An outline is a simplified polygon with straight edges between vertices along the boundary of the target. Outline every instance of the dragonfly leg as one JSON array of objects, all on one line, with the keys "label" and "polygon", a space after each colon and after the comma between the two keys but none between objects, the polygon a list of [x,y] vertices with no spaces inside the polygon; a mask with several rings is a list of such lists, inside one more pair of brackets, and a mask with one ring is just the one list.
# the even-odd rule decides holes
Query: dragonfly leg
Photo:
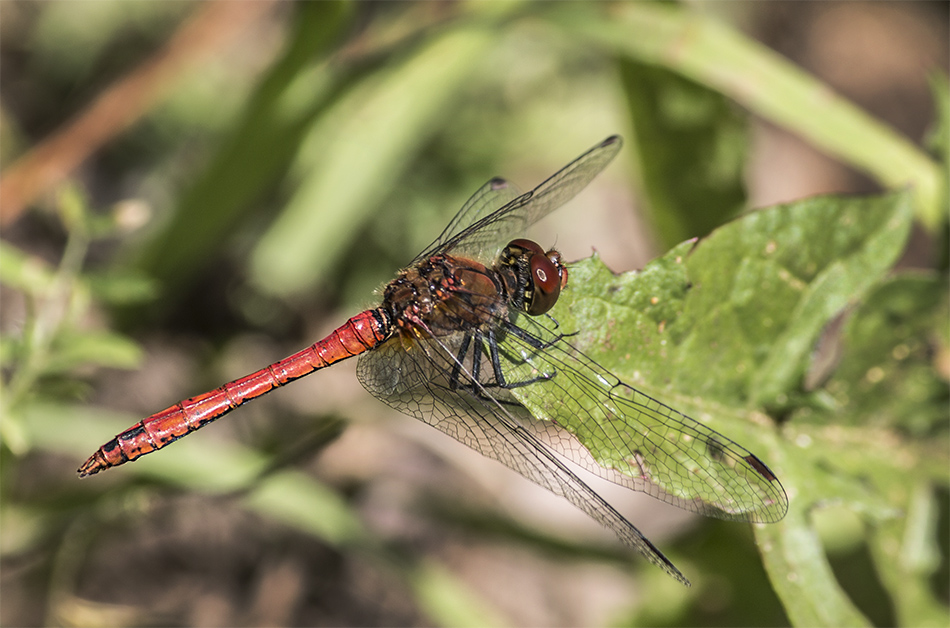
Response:
[{"label": "dragonfly leg", "polygon": [[473,341],[472,345],[472,361],[471,378],[473,390],[476,386],[476,383],[480,383],[480,375],[482,351],[482,335],[481,331],[477,330],[469,337]]},{"label": "dragonfly leg", "polygon": [[[459,389],[459,384],[463,362],[465,357],[468,352],[472,338],[472,334],[466,334],[463,339],[450,374],[449,382],[451,391]],[[476,371],[475,377],[477,375],[477,363],[473,362],[473,367]]]},{"label": "dragonfly leg", "polygon": [[[502,368],[498,345],[494,330],[489,329],[487,335],[478,329],[464,336],[457,352],[449,378],[449,388],[454,391],[464,390],[478,397],[484,396],[483,390],[496,388],[507,389],[516,388],[549,379],[554,375],[546,374],[519,382],[508,382]],[[484,348],[483,342],[487,343],[494,381],[481,382],[481,365]],[[463,370],[466,359],[471,351],[471,370],[464,376],[471,383],[463,383]]]},{"label": "dragonfly leg", "polygon": [[[476,330],[464,336],[458,351],[449,379],[449,386],[451,390],[466,390],[478,396],[479,383],[483,387],[493,387],[497,384],[479,382],[481,366],[482,346],[482,334],[481,330]],[[471,349],[472,355],[472,366],[469,374],[470,384],[462,384],[462,371],[465,359]]]},{"label": "dragonfly leg", "polygon": [[[551,341],[545,345],[547,346],[554,343],[559,341],[564,338],[568,338],[579,334],[579,331],[575,331],[570,333],[560,334],[552,341]],[[545,313],[544,316],[553,323],[552,331],[556,331],[560,325],[559,321],[549,313]],[[525,331],[519,329],[519,331]]]},{"label": "dragonfly leg", "polygon": [[[502,369],[497,339],[493,328],[489,328],[487,336],[487,342],[489,349],[489,354],[493,372],[496,381],[495,386],[504,389],[511,389],[521,387],[548,380],[554,377],[554,373],[545,373],[529,379],[517,382],[508,382]],[[534,342],[526,341],[537,349],[542,349],[546,347],[545,343],[535,344],[540,341],[528,335]],[[512,329],[517,329],[518,333],[514,334],[520,338],[525,339],[521,334],[525,332],[519,328],[512,326]]]},{"label": "dragonfly leg", "polygon": [[[504,373],[495,329],[490,328],[486,333],[476,330],[464,336],[459,347],[449,378],[449,386],[451,390],[465,390],[477,396],[482,396],[480,389],[512,389],[551,379],[555,374],[547,373],[522,381],[510,382]],[[492,369],[493,381],[485,382],[480,381],[482,357],[485,343],[488,348],[488,354]],[[517,336],[525,341],[533,348],[541,350],[553,343],[544,343],[515,327]],[[462,384],[464,363],[471,351],[471,367],[468,377],[470,384]],[[512,356],[507,356],[509,360],[515,361]]]},{"label": "dragonfly leg", "polygon": [[[559,327],[559,321],[553,316],[549,313],[545,313],[544,316],[553,323],[553,330],[557,330]],[[572,335],[574,334],[569,334]]]},{"label": "dragonfly leg", "polygon": [[558,334],[552,339],[547,341],[543,341],[520,327],[509,321],[505,325],[506,332],[515,336],[537,350],[544,350],[556,344],[562,340],[578,334],[580,332],[573,332],[565,334]]}]

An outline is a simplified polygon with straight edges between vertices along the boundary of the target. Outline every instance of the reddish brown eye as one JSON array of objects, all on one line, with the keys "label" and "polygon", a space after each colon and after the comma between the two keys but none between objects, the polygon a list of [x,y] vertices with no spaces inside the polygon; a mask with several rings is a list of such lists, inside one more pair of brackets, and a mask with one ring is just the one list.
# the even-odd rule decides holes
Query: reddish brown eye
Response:
[{"label": "reddish brown eye", "polygon": [[560,254],[556,250],[545,251],[535,242],[525,239],[515,239],[508,244],[503,255],[504,264],[516,270],[519,276],[517,289],[521,291],[522,306],[525,312],[534,316],[544,314],[552,308],[559,297],[561,289],[567,285],[567,272],[561,262]]},{"label": "reddish brown eye", "polygon": [[560,277],[554,264],[547,257],[537,256],[531,257],[531,266],[535,289],[548,293],[558,291],[560,287]]},{"label": "reddish brown eye", "polygon": [[526,239],[515,239],[508,244],[508,249],[519,249],[530,256],[534,254],[544,255],[544,251],[536,242]]},{"label": "reddish brown eye", "polygon": [[535,315],[544,314],[553,307],[559,297],[561,285],[561,277],[558,271],[558,267],[549,258],[542,254],[535,254],[530,257],[530,264],[532,287],[532,299],[526,310],[528,314]]}]

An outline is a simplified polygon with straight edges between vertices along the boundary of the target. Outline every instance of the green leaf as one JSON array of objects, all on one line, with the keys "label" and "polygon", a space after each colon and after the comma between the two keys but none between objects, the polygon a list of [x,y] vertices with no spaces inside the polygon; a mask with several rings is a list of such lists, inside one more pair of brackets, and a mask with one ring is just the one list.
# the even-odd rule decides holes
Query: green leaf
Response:
[{"label": "green leaf", "polygon": [[927,144],[930,149],[938,158],[942,164],[946,165],[950,159],[950,82],[945,74],[933,73],[930,78],[931,91],[937,116],[936,122],[928,135]]},{"label": "green leaf", "polygon": [[566,31],[597,46],[638,62],[663,66],[725,95],[752,112],[801,136],[818,148],[870,174],[890,189],[912,188],[917,216],[928,229],[935,231],[943,221],[947,211],[944,188],[944,170],[909,140],[874,118],[774,51],[714,18],[701,14],[687,6],[671,3],[630,2],[618,4],[609,11],[595,12],[584,10],[577,3],[559,3],[548,15]]},{"label": "green leaf", "polygon": [[277,295],[298,292],[325,276],[340,253],[348,245],[416,155],[439,128],[441,121],[452,115],[456,99],[471,73],[494,42],[489,30],[473,28],[447,31],[427,42],[409,58],[365,79],[308,136],[296,171],[309,173],[303,184],[256,247],[251,260],[251,278],[262,289]]},{"label": "green leaf", "polygon": [[411,574],[410,582],[413,588],[416,600],[425,613],[438,625],[462,628],[467,627],[489,627],[510,625],[495,612],[473,596],[470,591],[456,580],[452,573],[433,561],[422,561]]},{"label": "green leaf", "polygon": [[793,506],[785,520],[774,526],[757,526],[756,535],[763,554],[764,563],[776,592],[782,600],[785,611],[794,626],[871,626],[867,618],[854,606],[837,581],[825,557],[821,543],[813,528],[807,523],[805,509]]},{"label": "green leaf", "polygon": [[133,369],[142,362],[142,351],[138,344],[123,335],[108,331],[70,330],[62,329],[52,345],[52,357],[45,369],[46,374],[65,373],[80,365],[92,365],[116,368]]},{"label": "green leaf", "polygon": [[37,296],[41,295],[48,291],[54,282],[54,273],[44,261],[28,255],[18,248],[6,242],[0,242],[0,282],[9,287],[17,289],[29,294]]},{"label": "green leaf", "polygon": [[870,546],[879,576],[894,602],[898,618],[897,625],[908,626],[946,626],[948,614],[946,602],[935,598],[931,578],[940,566],[941,557],[938,527],[939,514],[936,499],[931,486],[926,481],[908,482],[904,481],[900,497],[906,515],[876,527],[872,532]]},{"label": "green leaf", "polygon": [[553,315],[579,331],[578,345],[596,361],[623,376],[634,385],[649,383],[742,407],[763,407],[796,390],[810,362],[810,352],[825,325],[884,275],[902,249],[910,224],[908,195],[901,193],[881,197],[861,198],[820,197],[754,212],[713,232],[686,257],[690,244],[681,245],[640,272],[613,276],[594,258],[571,268],[571,285]]},{"label": "green leaf", "polygon": [[[903,250],[912,220],[910,195],[902,192],[877,198],[815,198],[756,213],[741,222],[742,229],[729,230],[698,249],[689,266],[701,271],[690,276],[697,285],[724,280],[731,284],[729,304],[719,307],[719,299],[707,299],[694,313],[693,323],[700,324],[735,314],[746,338],[753,337],[751,356],[757,358],[749,385],[749,398],[756,406],[781,406],[786,392],[798,387],[809,365],[811,352],[825,326],[848,305],[861,298],[873,284],[883,278]],[[708,342],[722,341],[715,329],[706,326]],[[736,278],[729,282],[730,267]]]},{"label": "green leaf", "polygon": [[[187,284],[199,268],[230,242],[228,237],[254,207],[255,201],[284,174],[301,142],[306,128],[335,96],[332,72],[314,73],[313,67],[335,44],[351,13],[351,5],[339,1],[300,4],[294,33],[289,37],[285,50],[261,80],[240,118],[206,168],[179,200],[173,216],[145,246],[137,243],[133,254],[136,268],[167,286]],[[186,291],[168,290],[168,299]],[[307,84],[306,97],[302,98],[302,82]]]},{"label": "green leaf", "polygon": [[[668,320],[675,324],[676,314],[670,304],[683,303],[686,286],[685,255],[692,243],[688,241],[647,267],[641,276],[631,274],[617,278],[595,259],[571,268],[571,283],[577,287],[553,313],[560,329],[570,332],[569,344],[550,337],[555,346],[541,353],[517,345],[517,338],[508,337],[502,342],[509,382],[538,382],[512,388],[512,393],[536,418],[548,420],[571,432],[592,456],[597,466],[583,465],[594,472],[687,509],[722,518],[776,521],[784,516],[788,499],[770,475],[755,464],[752,455],[727,437],[685,417],[640,391],[620,385],[608,370],[616,365],[614,360],[599,361],[597,353],[622,351],[627,357],[637,345],[624,341],[630,338],[662,337]],[[638,358],[638,363],[666,361],[666,340],[662,340]],[[594,357],[595,363],[573,350],[572,345]],[[625,380],[639,387],[639,377]],[[648,340],[639,346],[651,346]]]},{"label": "green leaf", "polygon": [[743,180],[748,140],[744,116],[721,94],[664,68],[627,61],[621,65],[628,107],[634,126],[633,141],[650,218],[662,242],[668,247],[690,237],[704,236],[745,207],[746,195]]},{"label": "green leaf", "polygon": [[93,297],[105,303],[119,305],[145,303],[153,300],[158,294],[157,283],[147,275],[136,269],[115,269],[105,273],[86,273],[85,278]]},{"label": "green leaf", "polygon": [[[734,436],[742,442],[767,444],[765,436],[743,441],[753,418],[749,410],[788,403],[810,363],[810,352],[824,326],[883,277],[904,246],[911,218],[909,195],[902,193],[861,199],[817,198],[752,213],[719,229],[693,249],[692,242],[683,243],[640,272],[615,276],[594,257],[570,268],[570,286],[552,313],[563,329],[573,333],[570,342],[594,360],[593,364],[567,350],[553,356],[529,354],[509,338],[506,353],[506,365],[511,381],[529,381],[544,373],[539,384],[516,387],[511,393],[537,417],[551,420],[575,435],[600,466],[637,480],[645,478],[687,509],[706,503],[720,516],[748,514],[756,521],[774,521],[784,514],[785,498],[767,476],[749,464],[749,452],[727,441]],[[655,402],[659,385],[704,396],[704,404],[685,403],[707,417],[712,399],[726,404],[715,409],[716,425],[726,438],[692,424],[671,430],[682,418]],[[608,370],[639,390],[617,388]],[[883,517],[893,512],[882,502],[873,507]],[[725,446],[725,453],[707,451],[717,440]],[[576,366],[585,376],[579,376],[567,366]]]},{"label": "green leaf", "polygon": [[836,403],[833,411],[820,414],[819,420],[903,428],[913,435],[924,436],[946,426],[946,412],[950,394],[946,379],[938,376],[934,362],[947,353],[946,325],[950,312],[945,280],[933,274],[904,273],[877,286],[848,320],[842,331],[841,342],[844,354],[833,376],[825,387]]},{"label": "green leaf", "polygon": [[[885,529],[901,519],[907,476],[935,479],[946,475],[945,436],[936,442],[918,441],[890,428],[916,422],[933,427],[934,413],[908,419],[899,404],[914,395],[926,408],[939,408],[945,384],[936,380],[926,356],[935,351],[919,338],[934,334],[935,321],[946,320],[946,294],[925,277],[884,280],[906,242],[911,219],[909,194],[898,193],[868,198],[821,197],[758,211],[721,227],[699,243],[685,242],[636,273],[613,274],[595,257],[570,265],[569,285],[552,311],[560,333],[572,333],[568,341],[623,381],[699,420],[748,448],[770,466],[788,490],[792,515],[778,525],[756,527],[775,588],[796,625],[864,625],[867,621],[836,582],[808,513],[832,502],[859,514],[870,530]],[[565,397],[598,390],[598,385],[557,374],[550,380],[565,388],[557,396],[535,393],[533,384],[512,391],[537,417],[552,419],[577,435],[599,465],[634,476],[647,470],[655,483],[678,498],[720,499],[684,482],[681,470],[665,478],[649,465],[622,465],[636,456],[642,436],[603,442],[591,436],[592,427],[563,411]],[[822,392],[836,408],[834,414],[821,415],[801,388],[819,335],[844,309],[860,303],[853,321],[846,326],[841,373],[831,381],[853,382],[882,359],[908,361],[883,372],[885,382],[876,399],[896,396],[890,404],[850,404],[845,384]],[[655,455],[671,468],[682,463],[656,426],[639,414],[633,424],[650,431]],[[739,489],[738,478],[710,463],[692,467],[688,476],[702,483],[722,480],[727,495]],[[784,396],[792,419],[781,432],[761,410]],[[923,398],[908,382],[915,378],[927,382]],[[557,368],[532,358],[535,374]],[[890,413],[889,420],[871,420],[876,413]]]}]

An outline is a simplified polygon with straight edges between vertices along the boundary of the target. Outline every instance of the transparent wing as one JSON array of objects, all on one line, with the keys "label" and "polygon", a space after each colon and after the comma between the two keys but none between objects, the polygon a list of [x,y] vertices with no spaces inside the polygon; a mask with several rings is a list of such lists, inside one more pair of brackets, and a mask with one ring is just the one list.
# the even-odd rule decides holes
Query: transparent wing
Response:
[{"label": "transparent wing", "polygon": [[[781,520],[787,510],[787,497],[779,481],[762,461],[735,442],[627,385],[571,345],[568,338],[543,324],[549,319],[518,315],[510,322],[505,304],[485,308],[485,294],[477,294],[481,309],[474,312],[464,291],[459,291],[433,314],[441,329],[455,329],[451,317],[456,317],[458,333],[434,338],[420,321],[411,338],[396,337],[359,358],[358,377],[367,390],[395,409],[418,418],[568,500],[607,527],[651,561],[685,584],[686,579],[641,533],[565,465],[564,458],[604,478],[694,512],[722,518],[765,522]],[[612,137],[600,143],[527,194],[520,195],[503,180],[492,179],[467,202],[436,242],[417,258],[418,262],[441,252],[492,264],[504,245],[536,221],[577,194],[620,151],[620,137]],[[502,313],[497,319],[485,319],[488,311]],[[499,210],[490,208],[510,198]],[[477,329],[469,321],[483,321]]]},{"label": "transparent wing", "polygon": [[437,239],[422,253],[415,258],[409,265],[416,265],[419,261],[429,258],[455,236],[470,226],[509,203],[523,194],[521,190],[514,184],[504,179],[496,177],[488,181],[471,196],[456,214]]},{"label": "transparent wing", "polygon": [[[566,499],[606,527],[612,530],[627,544],[682,583],[690,584],[679,570],[634,526],[570,470],[537,435],[541,430],[530,425],[536,421],[521,407],[512,405],[491,395],[491,382],[465,389],[453,389],[450,379],[464,335],[458,334],[450,337],[413,341],[408,347],[398,336],[372,352],[362,354],[358,364],[358,376],[364,387],[375,396],[397,410],[429,424],[482,454],[504,464],[539,485]],[[463,383],[472,383],[468,368],[462,368]],[[503,397],[508,391],[495,388]]]},{"label": "transparent wing", "polygon": [[545,319],[520,316],[521,333],[507,333],[499,353],[508,381],[538,380],[532,384],[508,391],[541,420],[531,423],[539,440],[596,475],[690,511],[722,519],[774,522],[786,516],[788,498],[779,480],[761,460],[736,442],[628,385],[540,323]]},{"label": "transparent wing", "polygon": [[[483,454],[501,462],[540,485],[564,497],[602,523],[665,570],[667,562],[642,535],[556,458],[553,452],[603,478],[693,512],[722,519],[774,522],[784,517],[789,503],[780,481],[760,459],[736,442],[629,386],[571,345],[566,338],[541,323],[550,319],[518,315],[519,328],[504,318],[493,320],[499,366],[508,387],[500,387],[494,373],[488,334],[470,333],[404,343],[398,338],[361,357],[357,373],[365,388],[392,407],[423,420]],[[466,338],[482,344],[479,351],[462,348]],[[449,309],[461,311],[467,301],[458,297]]]},{"label": "transparent wing", "polygon": [[426,259],[437,253],[445,253],[484,262],[493,262],[506,244],[515,237],[524,235],[527,227],[573,198],[599,174],[621,149],[622,141],[619,136],[611,136],[586,152],[532,190],[492,209],[489,201],[502,200],[506,194],[491,189],[493,185],[505,184],[512,191],[511,184],[501,179],[494,179],[483,186],[463,207],[440,237],[414,260]]}]

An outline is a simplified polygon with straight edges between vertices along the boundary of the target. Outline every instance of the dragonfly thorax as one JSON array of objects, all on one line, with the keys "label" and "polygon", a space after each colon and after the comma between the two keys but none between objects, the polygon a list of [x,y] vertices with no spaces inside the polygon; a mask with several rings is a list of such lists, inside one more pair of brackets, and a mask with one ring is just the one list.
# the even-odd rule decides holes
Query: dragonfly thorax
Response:
[{"label": "dragonfly thorax", "polygon": [[474,260],[442,254],[433,256],[422,263],[405,269],[384,290],[383,307],[401,332],[412,336],[423,335],[446,336],[457,332],[461,329],[486,330],[500,319],[507,318],[509,308],[535,316],[546,313],[556,302],[562,289],[566,286],[568,274],[556,249],[545,252],[536,242],[517,238],[505,247],[494,267],[488,267]]},{"label": "dragonfly thorax", "polygon": [[382,308],[388,310],[399,331],[415,336],[419,333],[435,336],[447,336],[462,329],[485,330],[500,317],[507,316],[507,286],[496,271],[472,260],[437,254],[421,264],[405,269],[385,288]]}]

